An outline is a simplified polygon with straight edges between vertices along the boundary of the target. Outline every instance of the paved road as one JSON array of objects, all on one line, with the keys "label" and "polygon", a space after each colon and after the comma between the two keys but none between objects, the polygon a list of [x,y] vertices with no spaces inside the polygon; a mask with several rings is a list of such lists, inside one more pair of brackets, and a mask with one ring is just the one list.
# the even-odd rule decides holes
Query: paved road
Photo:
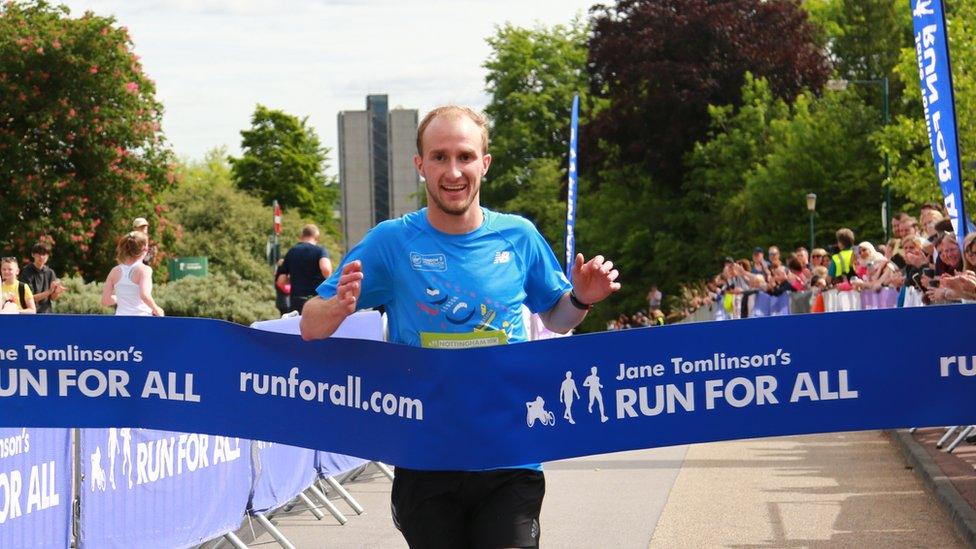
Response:
[{"label": "paved road", "polygon": [[[925,489],[883,433],[867,432],[749,440],[630,452],[547,463],[547,495],[542,518],[542,545],[548,547],[633,547],[965,547],[939,505]],[[341,527],[330,517],[318,522],[308,512],[276,517],[276,521],[297,548],[400,548],[407,547],[390,522],[389,499],[390,481],[376,472],[348,486],[368,511],[363,517],[350,514],[350,523]],[[257,538],[254,547],[277,546],[266,532]]]}]

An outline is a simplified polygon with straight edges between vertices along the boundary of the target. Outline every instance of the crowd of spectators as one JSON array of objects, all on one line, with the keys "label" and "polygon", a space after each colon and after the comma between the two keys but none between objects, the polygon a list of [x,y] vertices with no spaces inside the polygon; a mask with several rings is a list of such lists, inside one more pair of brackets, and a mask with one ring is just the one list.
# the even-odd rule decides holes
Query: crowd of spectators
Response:
[{"label": "crowd of spectators", "polygon": [[[157,248],[149,239],[149,223],[145,218],[137,217],[132,224],[133,230],[120,238],[117,245],[117,257],[120,263],[108,275],[101,305],[116,307],[116,314],[138,314],[163,316],[164,312],[152,299],[152,270],[149,263]],[[58,300],[66,290],[54,271],[47,264],[53,251],[47,242],[39,241],[30,250],[32,260],[21,267],[21,261],[15,256],[0,257],[0,314],[42,314],[55,312],[54,302]],[[139,311],[130,313],[129,308]]]},{"label": "crowd of spectators", "polygon": [[640,310],[631,315],[622,313],[615,319],[611,319],[607,324],[607,330],[618,330],[643,327],[660,326],[666,323],[665,315],[662,310],[663,294],[656,285],[652,285],[649,290],[646,297],[648,304],[647,309]]},{"label": "crowd of spectators", "polygon": [[976,300],[976,275],[973,271],[976,263],[976,235],[970,233],[960,247],[951,224],[938,203],[928,203],[923,205],[917,218],[904,212],[893,215],[893,237],[885,243],[858,241],[852,230],[843,227],[835,232],[835,244],[828,249],[796,247],[784,260],[779,246],[756,247],[750,258],[726,257],[721,271],[699,286],[690,288],[686,293],[686,314],[730,295],[745,295],[762,292],[775,296],[788,292],[812,291],[813,297],[826,290],[874,290],[892,288],[899,291],[898,306],[911,306]]}]

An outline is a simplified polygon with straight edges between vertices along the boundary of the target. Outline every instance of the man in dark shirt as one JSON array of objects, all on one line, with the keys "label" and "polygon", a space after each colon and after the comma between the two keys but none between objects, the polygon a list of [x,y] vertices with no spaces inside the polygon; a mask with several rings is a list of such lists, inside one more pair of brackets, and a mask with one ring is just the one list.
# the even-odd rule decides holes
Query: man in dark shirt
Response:
[{"label": "man in dark shirt", "polygon": [[316,294],[316,289],[332,272],[332,265],[327,251],[317,244],[320,233],[318,228],[313,223],[303,227],[300,242],[291,248],[287,253],[281,266],[278,270],[278,286],[282,287],[289,282],[291,286],[290,299],[290,310],[301,312],[305,302]]},{"label": "man in dark shirt", "polygon": [[25,266],[20,273],[19,280],[30,287],[33,294],[38,314],[53,312],[53,301],[59,298],[64,289],[54,271],[46,265],[51,253],[50,247],[46,243],[38,242],[31,249],[33,262]]}]

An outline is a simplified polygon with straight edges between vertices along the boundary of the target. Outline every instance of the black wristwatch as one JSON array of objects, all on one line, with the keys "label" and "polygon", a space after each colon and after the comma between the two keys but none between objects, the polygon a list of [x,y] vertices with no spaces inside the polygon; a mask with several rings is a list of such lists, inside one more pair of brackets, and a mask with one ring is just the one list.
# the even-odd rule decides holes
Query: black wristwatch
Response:
[{"label": "black wristwatch", "polygon": [[571,290],[570,295],[570,301],[573,306],[580,310],[588,311],[592,308],[592,304],[588,304],[584,303],[577,298],[574,290]]}]

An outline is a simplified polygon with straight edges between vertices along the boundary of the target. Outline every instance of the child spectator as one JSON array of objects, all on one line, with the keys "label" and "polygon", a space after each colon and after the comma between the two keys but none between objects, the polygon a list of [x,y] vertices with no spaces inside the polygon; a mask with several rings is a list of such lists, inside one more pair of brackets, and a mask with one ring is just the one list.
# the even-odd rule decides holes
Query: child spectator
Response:
[{"label": "child spectator", "polygon": [[19,272],[19,263],[15,257],[3,257],[0,261],[0,299],[0,311],[4,314],[36,314],[36,306],[30,287],[16,279]]}]

